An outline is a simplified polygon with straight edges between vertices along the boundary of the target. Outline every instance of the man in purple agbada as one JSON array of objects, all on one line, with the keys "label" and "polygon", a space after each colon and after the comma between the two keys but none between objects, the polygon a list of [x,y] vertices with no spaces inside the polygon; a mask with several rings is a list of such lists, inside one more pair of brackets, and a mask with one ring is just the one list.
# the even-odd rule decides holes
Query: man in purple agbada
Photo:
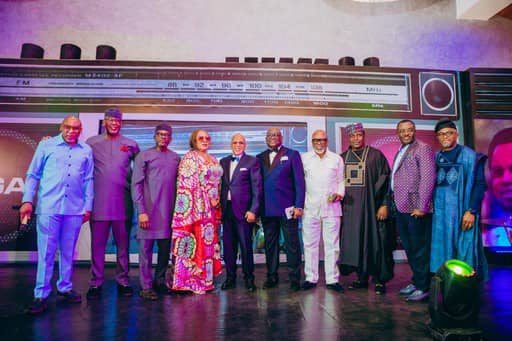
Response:
[{"label": "man in purple agbada", "polygon": [[[180,160],[178,154],[167,148],[172,139],[172,128],[166,124],[161,124],[156,127],[154,137],[156,146],[140,153],[135,160],[132,179],[132,197],[138,212],[138,224],[137,239],[139,239],[139,262],[141,290],[139,295],[145,300],[157,300],[158,296],[154,289],[163,294],[170,294],[169,282],[166,278],[166,273],[170,257],[171,235],[171,225],[175,202],[177,173]],[[153,278],[151,273],[153,248],[156,240],[158,250],[158,256],[156,269]]]},{"label": "man in purple agbada", "polygon": [[100,299],[104,277],[105,251],[110,229],[112,230],[117,252],[117,259],[116,276],[118,295],[123,296],[133,296],[133,290],[129,284],[129,242],[132,212],[132,204],[130,198],[131,163],[140,149],[135,141],[120,134],[122,123],[122,112],[116,108],[110,108],[105,111],[103,123],[106,131],[100,135],[89,138],[86,142],[93,150],[94,164],[94,189],[95,195],[91,223],[91,278],[89,282],[90,287],[87,293],[87,299],[91,300]]}]

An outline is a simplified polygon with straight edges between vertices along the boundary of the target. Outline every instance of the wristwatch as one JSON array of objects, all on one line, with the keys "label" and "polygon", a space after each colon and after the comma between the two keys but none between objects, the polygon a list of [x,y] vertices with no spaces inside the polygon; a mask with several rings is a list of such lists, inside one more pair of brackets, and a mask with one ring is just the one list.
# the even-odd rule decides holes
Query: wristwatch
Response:
[{"label": "wristwatch", "polygon": [[473,208],[469,208],[466,212],[468,212],[474,215],[478,212],[474,209]]}]

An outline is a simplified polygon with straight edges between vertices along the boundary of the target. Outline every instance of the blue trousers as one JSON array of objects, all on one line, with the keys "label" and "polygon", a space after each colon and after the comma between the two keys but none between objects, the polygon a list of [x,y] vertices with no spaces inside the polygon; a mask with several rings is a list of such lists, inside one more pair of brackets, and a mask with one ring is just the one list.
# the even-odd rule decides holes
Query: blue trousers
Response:
[{"label": "blue trousers", "polygon": [[[418,219],[411,216],[410,213],[403,213],[397,212],[396,217],[396,221],[401,240],[407,256],[408,262],[413,273],[412,282],[419,290],[428,291],[430,284],[430,252],[432,224],[432,214],[428,214]],[[438,269],[432,269],[435,271]]]},{"label": "blue trousers", "polygon": [[47,298],[51,292],[51,281],[55,260],[55,255],[58,248],[59,250],[59,278],[57,282],[57,290],[60,292],[69,292],[72,288],[72,284],[71,280],[73,267],[73,256],[76,243],[82,223],[83,215],[49,215],[39,214],[37,217],[37,234],[38,256],[36,283],[34,293],[35,298]]}]

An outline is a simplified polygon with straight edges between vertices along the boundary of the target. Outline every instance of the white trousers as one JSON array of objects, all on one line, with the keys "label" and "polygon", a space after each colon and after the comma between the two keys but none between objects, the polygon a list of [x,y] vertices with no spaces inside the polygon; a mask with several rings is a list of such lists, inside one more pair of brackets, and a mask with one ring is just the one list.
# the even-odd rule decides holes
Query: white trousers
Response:
[{"label": "white trousers", "polygon": [[337,262],[340,250],[339,242],[340,226],[340,217],[327,217],[323,218],[315,217],[303,217],[302,222],[302,235],[304,247],[305,265],[305,278],[307,282],[317,283],[319,276],[319,253],[320,239],[323,238],[324,254],[324,263],[326,283],[331,284],[338,283],[339,277],[339,272]]}]

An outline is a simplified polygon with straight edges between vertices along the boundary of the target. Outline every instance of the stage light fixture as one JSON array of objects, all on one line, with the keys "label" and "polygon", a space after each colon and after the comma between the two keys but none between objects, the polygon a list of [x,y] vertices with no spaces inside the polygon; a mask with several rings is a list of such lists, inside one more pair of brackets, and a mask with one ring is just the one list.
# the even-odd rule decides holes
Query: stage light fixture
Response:
[{"label": "stage light fixture", "polygon": [[96,49],[96,59],[103,60],[115,60],[116,58],[116,49],[113,47],[109,45],[98,45]]},{"label": "stage light fixture", "polygon": [[453,259],[445,262],[438,270],[431,280],[429,303],[429,312],[431,321],[428,326],[433,338],[437,340],[443,340],[458,339],[458,337],[479,337],[483,334],[477,327],[479,308],[479,281],[473,268],[468,264],[459,260]]},{"label": "stage light fixture", "polygon": [[349,56],[344,56],[346,57],[343,57],[338,60],[338,64],[341,66],[354,66],[355,64],[355,60],[353,57]]},{"label": "stage light fixture", "polygon": [[363,66],[367,66],[378,67],[380,66],[380,61],[378,57],[368,57],[363,60]]},{"label": "stage light fixture", "polygon": [[81,57],[81,48],[78,46],[70,43],[66,43],[61,45],[60,55],[60,59],[80,59]]},{"label": "stage light fixture", "polygon": [[42,59],[44,55],[44,49],[40,46],[35,44],[29,43],[23,43],[21,51],[20,58],[24,59],[27,58],[33,58]]},{"label": "stage light fixture", "polygon": [[297,64],[312,64],[312,58],[310,58],[300,57],[299,59],[298,57]]},{"label": "stage light fixture", "polygon": [[257,57],[245,57],[244,60],[245,63],[257,63],[259,62],[259,58]]},{"label": "stage light fixture", "polygon": [[280,57],[279,59],[279,63],[293,63],[293,57]]}]

